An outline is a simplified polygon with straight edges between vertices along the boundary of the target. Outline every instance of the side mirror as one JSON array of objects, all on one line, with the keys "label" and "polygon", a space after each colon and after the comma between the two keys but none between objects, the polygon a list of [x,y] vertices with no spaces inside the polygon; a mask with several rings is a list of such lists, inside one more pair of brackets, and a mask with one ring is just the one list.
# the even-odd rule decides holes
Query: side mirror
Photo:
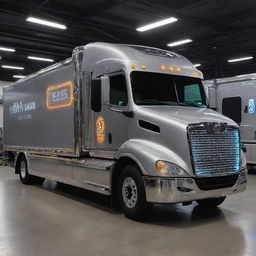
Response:
[{"label": "side mirror", "polygon": [[208,94],[209,104],[209,108],[213,109],[217,109],[217,91],[216,87],[210,86],[208,89]]},{"label": "side mirror", "polygon": [[101,98],[102,104],[107,105],[109,104],[110,86],[110,80],[108,76],[102,76],[101,79]]}]

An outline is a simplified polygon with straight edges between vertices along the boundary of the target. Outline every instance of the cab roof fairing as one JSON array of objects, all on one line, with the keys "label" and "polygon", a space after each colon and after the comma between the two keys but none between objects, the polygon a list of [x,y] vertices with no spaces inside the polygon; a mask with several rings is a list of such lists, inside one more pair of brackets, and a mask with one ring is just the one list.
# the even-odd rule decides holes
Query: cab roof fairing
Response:
[{"label": "cab roof fairing", "polygon": [[[203,78],[201,72],[193,66],[193,65],[188,59],[181,55],[168,51],[156,48],[143,46],[133,45],[118,44],[106,43],[90,43],[86,45],[79,47],[75,49],[84,49],[83,68],[84,71],[91,72],[96,64],[102,63],[106,61],[114,62],[118,62],[122,65],[131,70],[135,70],[164,73],[194,77]],[[174,71],[172,72],[168,70],[169,66],[174,67]],[[161,66],[166,66],[166,71],[161,70]],[[136,69],[132,69],[130,65],[136,65]],[[177,67],[181,69],[180,73],[175,70]],[[145,65],[146,69],[141,69],[141,65]],[[196,73],[198,75],[193,75]]]}]

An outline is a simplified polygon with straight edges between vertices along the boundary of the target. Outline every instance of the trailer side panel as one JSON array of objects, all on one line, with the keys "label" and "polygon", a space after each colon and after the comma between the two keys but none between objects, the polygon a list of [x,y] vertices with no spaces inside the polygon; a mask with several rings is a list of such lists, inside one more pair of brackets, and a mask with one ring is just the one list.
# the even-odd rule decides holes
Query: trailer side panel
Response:
[{"label": "trailer side panel", "polygon": [[70,155],[75,154],[75,142],[76,144],[75,133],[74,98],[75,86],[73,76],[73,65],[70,63],[39,75],[30,79],[19,82],[4,89],[4,140],[5,150],[20,151],[31,151],[55,153]]}]

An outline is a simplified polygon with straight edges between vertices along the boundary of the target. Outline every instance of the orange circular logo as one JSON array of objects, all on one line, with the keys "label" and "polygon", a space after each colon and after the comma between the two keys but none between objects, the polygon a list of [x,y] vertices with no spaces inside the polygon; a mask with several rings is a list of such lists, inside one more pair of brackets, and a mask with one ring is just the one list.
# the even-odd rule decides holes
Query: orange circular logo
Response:
[{"label": "orange circular logo", "polygon": [[105,139],[105,121],[103,117],[101,116],[99,116],[96,121],[96,139],[97,143],[104,143]]}]

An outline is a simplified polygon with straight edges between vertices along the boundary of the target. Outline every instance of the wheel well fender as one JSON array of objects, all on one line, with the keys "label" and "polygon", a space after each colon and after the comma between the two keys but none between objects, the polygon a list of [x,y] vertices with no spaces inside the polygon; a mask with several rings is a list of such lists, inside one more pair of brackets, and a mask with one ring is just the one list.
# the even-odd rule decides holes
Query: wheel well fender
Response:
[{"label": "wheel well fender", "polygon": [[184,159],[171,149],[151,141],[140,139],[133,139],[125,142],[116,153],[115,158],[118,159],[125,157],[132,159],[139,167],[143,175],[154,176],[159,176],[156,167],[156,162],[159,160],[163,160],[171,162],[179,166],[185,170],[190,170],[191,168],[188,163],[185,162]]}]

